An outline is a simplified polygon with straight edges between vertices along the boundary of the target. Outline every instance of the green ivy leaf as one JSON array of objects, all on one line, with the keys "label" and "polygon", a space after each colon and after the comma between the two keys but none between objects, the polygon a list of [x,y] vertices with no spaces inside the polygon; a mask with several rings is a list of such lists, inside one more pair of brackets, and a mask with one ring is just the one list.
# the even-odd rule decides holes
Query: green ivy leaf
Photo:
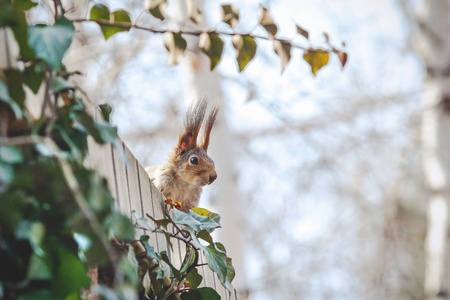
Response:
[{"label": "green ivy leaf", "polygon": [[309,32],[304,29],[298,25],[296,25],[296,27],[297,33],[298,33],[307,39],[309,39]]},{"label": "green ivy leaf", "polygon": [[260,6],[259,13],[258,23],[264,27],[264,28],[268,33],[269,34],[269,38],[273,38],[276,34],[278,29],[270,13],[267,9],[262,6]]},{"label": "green ivy leaf", "polygon": [[257,45],[253,37],[249,35],[237,35],[232,36],[232,42],[236,52],[236,57],[238,64],[239,68],[239,72],[242,72],[247,65],[254,57],[256,53]]},{"label": "green ivy leaf", "polygon": [[104,143],[108,143],[115,144],[118,138],[117,127],[112,126],[111,124],[105,121],[96,121],[94,124],[100,134],[101,138]]},{"label": "green ivy leaf", "polygon": [[57,238],[50,238],[46,244],[57,256],[53,256],[53,268],[55,268],[56,272],[52,278],[52,290],[58,295],[65,297],[74,292],[79,292],[82,288],[86,288],[90,285],[90,281],[87,275],[87,269],[80,259],[67,250],[59,243]]},{"label": "green ivy leaf", "polygon": [[172,271],[174,277],[179,280],[181,279],[181,274],[179,270],[175,267],[173,265],[168,256],[166,251],[162,251],[160,252],[161,258],[161,260],[165,262],[170,268]]},{"label": "green ivy leaf", "polygon": [[11,97],[19,106],[19,107],[23,108],[25,104],[25,92],[23,88],[24,76],[22,72],[18,69],[8,69],[3,71],[6,77],[7,81],[8,90]]},{"label": "green ivy leaf", "polygon": [[[13,13],[9,16],[14,19],[10,25],[20,49],[20,55],[22,59],[27,60],[33,59],[36,56],[33,50],[30,46],[28,42],[28,26],[25,14],[24,12],[25,8],[21,5],[23,1],[15,1],[14,9]],[[6,10],[8,12],[8,6]]]},{"label": "green ivy leaf", "polygon": [[201,229],[199,229],[202,224],[201,222],[196,219],[191,215],[174,208],[173,211],[173,220],[175,223],[185,225],[191,227],[193,230],[198,231]]},{"label": "green ivy leaf", "polygon": [[212,71],[220,61],[223,51],[224,43],[222,39],[220,38],[218,34],[212,33],[203,32],[199,38],[199,48],[207,55],[210,60],[210,70]]},{"label": "green ivy leaf", "polygon": [[140,240],[143,244],[147,251],[147,257],[152,258],[150,259],[155,259],[158,264],[161,260],[161,256],[155,252],[154,248],[149,244],[150,237],[147,235],[142,235],[140,238]]},{"label": "green ivy leaf", "polygon": [[226,282],[226,278],[228,270],[227,259],[227,258],[226,254],[221,251],[217,250],[215,246],[214,245],[210,245],[205,248],[204,248],[203,252],[207,261],[209,267],[213,272],[217,273],[219,279],[222,283]]},{"label": "green ivy leaf", "polygon": [[7,163],[13,164],[15,163],[19,163],[23,161],[23,157],[21,152],[19,148],[15,146],[0,146],[0,161]]},{"label": "green ivy leaf", "polygon": [[161,20],[162,22],[165,18],[165,10],[167,6],[167,1],[165,0],[149,0],[147,3],[147,9],[153,17],[155,17]]},{"label": "green ivy leaf", "polygon": [[198,272],[197,268],[193,268],[186,277],[187,282],[191,285],[190,288],[193,289],[197,289],[197,288],[201,283],[203,279],[203,278]]},{"label": "green ivy leaf", "polygon": [[220,224],[215,221],[211,218],[207,216],[202,216],[197,214],[191,210],[187,213],[200,223],[200,227],[199,225],[197,232],[198,231],[205,229],[209,232],[215,231],[213,230],[221,226],[220,225]]},{"label": "green ivy leaf", "polygon": [[239,20],[239,11],[235,6],[231,4],[226,4],[228,5],[222,5],[222,21],[226,23],[231,26],[231,28],[235,29],[238,24]]},{"label": "green ivy leaf", "polygon": [[75,90],[75,87],[69,82],[63,78],[61,77],[54,77],[53,80],[50,90],[53,93],[58,93],[69,90]]},{"label": "green ivy leaf", "polygon": [[10,97],[7,86],[4,82],[0,80],[0,101],[6,102],[11,108],[14,113],[16,118],[18,119],[22,118],[22,111],[18,104]]},{"label": "green ivy leaf", "polygon": [[196,289],[191,289],[187,292],[181,294],[181,299],[184,300],[220,300],[221,298],[219,294],[213,289],[209,287],[204,287]]},{"label": "green ivy leaf", "polygon": [[167,50],[169,53],[169,66],[173,66],[177,64],[181,60],[184,55],[187,45],[187,43],[180,33],[166,32],[164,42],[165,42],[165,46]]},{"label": "green ivy leaf", "polygon": [[196,258],[196,251],[191,247],[187,247],[186,252],[186,254],[180,268],[179,272],[182,274],[186,272],[195,262]]},{"label": "green ivy leaf", "polygon": [[323,67],[328,64],[329,58],[329,54],[327,51],[319,49],[309,49],[304,51],[303,58],[310,66],[313,74],[315,76],[318,70],[319,70]]},{"label": "green ivy leaf", "polygon": [[110,123],[110,118],[112,111],[112,106],[108,104],[104,103],[106,104],[103,104],[99,105],[99,107],[101,111],[103,118],[105,121]]},{"label": "green ivy leaf", "polygon": [[74,33],[74,27],[72,22],[66,19],[57,19],[53,26],[45,26],[39,25],[33,26],[29,26],[28,31],[28,42],[35,52],[37,57],[45,61],[53,69],[59,71],[63,69],[62,60],[65,53],[71,43],[72,37]]},{"label": "green ivy leaf", "polygon": [[290,43],[286,41],[274,40],[274,50],[276,54],[280,57],[281,61],[281,75],[284,71],[286,66],[289,62],[291,58],[291,43]]},{"label": "green ivy leaf", "polygon": [[32,91],[35,95],[38,92],[44,77],[43,62],[39,63],[34,63],[24,69],[24,81],[25,83]]}]

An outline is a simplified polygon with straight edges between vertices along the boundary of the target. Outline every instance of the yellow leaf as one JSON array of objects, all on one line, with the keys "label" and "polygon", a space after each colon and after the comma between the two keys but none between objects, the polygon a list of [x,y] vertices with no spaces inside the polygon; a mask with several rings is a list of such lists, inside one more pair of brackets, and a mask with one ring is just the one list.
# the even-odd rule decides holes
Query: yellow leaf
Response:
[{"label": "yellow leaf", "polygon": [[309,49],[304,51],[303,58],[310,66],[314,77],[319,69],[320,70],[323,67],[328,64],[329,58],[329,54],[327,51],[319,49]]}]

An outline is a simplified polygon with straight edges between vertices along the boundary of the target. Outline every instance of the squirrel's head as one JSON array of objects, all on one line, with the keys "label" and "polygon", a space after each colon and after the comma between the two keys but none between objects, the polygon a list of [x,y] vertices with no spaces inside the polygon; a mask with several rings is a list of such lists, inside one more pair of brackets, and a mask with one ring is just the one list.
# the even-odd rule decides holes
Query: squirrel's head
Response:
[{"label": "squirrel's head", "polygon": [[206,114],[207,104],[207,100],[200,100],[190,107],[186,114],[185,125],[185,129],[184,133],[180,135],[176,150],[176,156],[178,175],[182,180],[194,186],[198,187],[210,184],[216,180],[217,176],[213,160],[208,156],[207,151],[209,143],[210,134],[218,113],[218,105],[212,109],[207,117],[202,141],[197,145],[197,138]]}]

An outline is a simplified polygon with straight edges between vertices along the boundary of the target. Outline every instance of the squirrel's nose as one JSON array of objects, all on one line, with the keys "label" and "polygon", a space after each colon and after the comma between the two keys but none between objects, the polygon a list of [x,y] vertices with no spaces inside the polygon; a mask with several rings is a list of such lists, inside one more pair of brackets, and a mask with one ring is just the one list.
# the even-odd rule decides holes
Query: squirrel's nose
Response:
[{"label": "squirrel's nose", "polygon": [[209,184],[211,184],[217,179],[217,175],[215,172],[213,175],[212,173],[209,177]]}]

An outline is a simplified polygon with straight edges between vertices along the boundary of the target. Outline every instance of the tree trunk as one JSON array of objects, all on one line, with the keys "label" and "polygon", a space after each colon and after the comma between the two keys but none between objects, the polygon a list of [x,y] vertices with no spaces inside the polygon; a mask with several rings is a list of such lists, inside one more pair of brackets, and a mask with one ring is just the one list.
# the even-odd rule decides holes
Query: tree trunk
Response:
[{"label": "tree trunk", "polygon": [[422,21],[419,21],[420,37],[418,41],[419,53],[423,58],[427,71],[427,75],[424,86],[422,98],[423,109],[422,122],[423,156],[423,161],[426,180],[430,191],[430,198],[428,203],[427,230],[425,245],[425,254],[426,264],[424,288],[427,299],[448,299],[450,291],[450,240],[448,226],[448,216],[450,201],[450,190],[449,186],[450,172],[450,57],[449,14],[449,4],[448,0],[423,1],[425,7]]}]

